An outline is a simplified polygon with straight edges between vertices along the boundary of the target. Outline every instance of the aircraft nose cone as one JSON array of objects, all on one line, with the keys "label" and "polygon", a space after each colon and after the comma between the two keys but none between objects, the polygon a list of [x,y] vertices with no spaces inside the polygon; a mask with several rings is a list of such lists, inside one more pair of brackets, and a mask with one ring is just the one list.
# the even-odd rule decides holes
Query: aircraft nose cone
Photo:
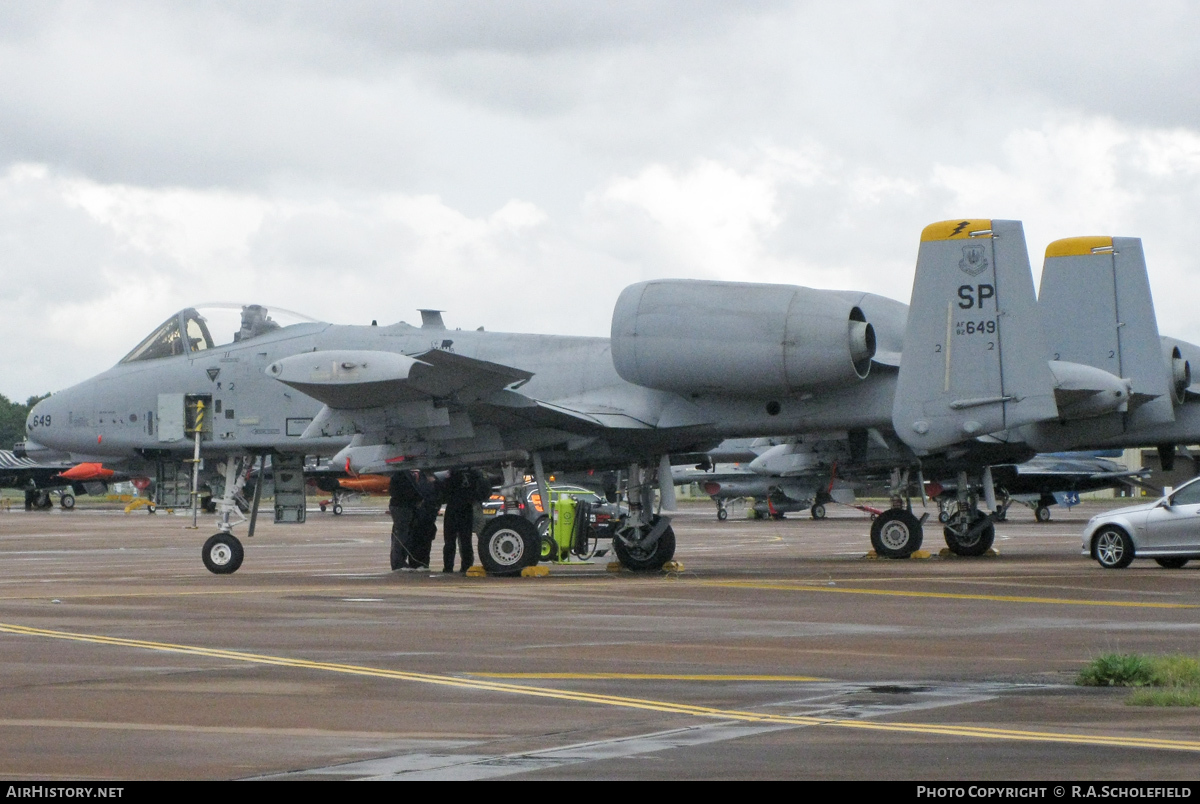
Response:
[{"label": "aircraft nose cone", "polygon": [[28,442],[54,448],[60,448],[58,442],[63,434],[67,432],[67,423],[59,400],[54,397],[50,397],[35,404],[27,417],[25,431]]},{"label": "aircraft nose cone", "polygon": [[42,400],[34,405],[31,409],[27,417],[26,424],[26,432],[31,435],[37,430],[47,415],[51,415],[49,412],[48,400]]}]

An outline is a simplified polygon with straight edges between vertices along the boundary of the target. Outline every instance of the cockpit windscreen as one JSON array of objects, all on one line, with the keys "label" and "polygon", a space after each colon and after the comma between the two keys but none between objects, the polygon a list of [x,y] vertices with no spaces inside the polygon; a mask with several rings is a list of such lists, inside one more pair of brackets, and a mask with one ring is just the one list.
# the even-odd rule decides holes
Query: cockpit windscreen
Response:
[{"label": "cockpit windscreen", "polygon": [[313,323],[314,319],[280,308],[269,309],[261,305],[210,304],[192,308],[187,308],[174,315],[157,328],[120,362],[127,363],[195,353],[253,339],[294,324]]}]

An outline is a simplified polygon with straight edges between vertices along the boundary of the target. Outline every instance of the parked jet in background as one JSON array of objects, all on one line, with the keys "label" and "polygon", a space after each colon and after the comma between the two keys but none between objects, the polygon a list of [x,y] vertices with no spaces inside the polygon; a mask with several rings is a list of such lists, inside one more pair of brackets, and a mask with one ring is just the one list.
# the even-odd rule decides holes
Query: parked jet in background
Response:
[{"label": "parked jet in background", "polygon": [[23,450],[15,451],[0,450],[0,488],[12,488],[24,491],[25,510],[46,510],[53,506],[51,493],[58,493],[60,506],[67,511],[74,507],[76,495],[105,493],[111,483],[130,479],[129,474],[108,469],[100,463],[73,463],[66,454],[45,456],[35,459],[27,456]]},{"label": "parked jet in background", "polygon": [[[853,506],[858,490],[885,487],[896,458],[883,448],[867,450],[867,455],[856,460],[847,439],[827,436],[758,439],[754,450],[758,453],[750,463],[716,464],[709,469],[675,466],[672,471],[677,484],[695,483],[716,502],[718,519],[726,520],[728,501],[748,497],[756,516],[781,518],[787,513],[808,510],[813,519],[823,519],[826,505],[833,502]],[[1037,455],[1025,462],[994,465],[990,468],[1004,508],[1012,500],[1032,507],[1039,522],[1050,521],[1050,507],[1058,503],[1060,495],[1139,485],[1148,474],[1148,469],[1130,469],[1113,458],[1121,453],[1100,454],[1083,452]],[[957,501],[953,477],[940,480],[933,474],[925,486],[926,493],[938,506],[940,522],[949,520]],[[860,507],[868,513],[879,514],[878,509]]]},{"label": "parked jet in background", "polygon": [[[1103,455],[1092,452],[1070,452],[1066,453],[1039,454],[1025,463],[991,466],[994,482],[1008,500],[1026,505],[1033,509],[1037,522],[1048,522],[1051,518],[1051,507],[1066,499],[1077,505],[1081,493],[1120,488],[1130,489],[1142,487],[1150,471],[1144,468],[1132,469],[1115,459],[1114,454]],[[951,480],[928,483],[925,493],[939,505],[939,521],[946,522],[956,501],[956,491]]]}]

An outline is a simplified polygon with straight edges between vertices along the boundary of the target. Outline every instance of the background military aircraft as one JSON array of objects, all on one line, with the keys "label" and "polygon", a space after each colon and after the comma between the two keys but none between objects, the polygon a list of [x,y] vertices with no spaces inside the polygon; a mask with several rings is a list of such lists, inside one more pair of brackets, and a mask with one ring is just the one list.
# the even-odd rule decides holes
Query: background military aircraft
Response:
[{"label": "background military aircraft", "polygon": [[[781,518],[787,513],[807,510],[813,519],[824,518],[826,505],[835,502],[851,506],[860,490],[885,488],[895,458],[880,454],[855,462],[844,434],[759,439],[753,459],[747,462],[673,467],[675,483],[695,483],[716,502],[718,520],[727,519],[727,502],[741,498],[751,498],[751,509],[757,516]],[[1010,501],[1033,507],[1038,522],[1050,521],[1050,508],[1069,494],[1123,487],[1142,485],[1148,469],[1130,469],[1116,459],[1120,451],[1099,454],[1093,452],[1040,454],[1025,462],[995,465],[991,467],[1004,509]],[[937,504],[940,522],[946,522],[957,497],[952,478],[929,477],[924,491]],[[855,506],[873,515],[881,512],[873,507]]]},{"label": "background military aircraft", "polygon": [[110,484],[130,479],[129,474],[104,467],[101,463],[77,463],[70,460],[68,454],[30,457],[22,450],[0,450],[0,488],[13,488],[23,491],[26,510],[51,508],[53,504],[52,493],[58,493],[60,507],[68,510],[74,508],[76,495],[105,493]]}]

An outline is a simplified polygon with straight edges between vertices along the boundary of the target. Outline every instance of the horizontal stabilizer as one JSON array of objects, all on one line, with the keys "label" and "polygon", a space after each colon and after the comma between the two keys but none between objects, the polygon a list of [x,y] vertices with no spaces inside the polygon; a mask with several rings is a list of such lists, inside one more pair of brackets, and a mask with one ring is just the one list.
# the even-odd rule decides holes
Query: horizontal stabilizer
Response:
[{"label": "horizontal stabilizer", "polygon": [[978,436],[1056,417],[1058,413],[1022,226],[1019,221],[961,220],[931,224],[922,232],[893,409],[893,422],[897,435],[919,454],[925,454]]},{"label": "horizontal stabilizer", "polygon": [[1053,359],[1048,364],[1055,381],[1054,394],[1061,419],[1079,419],[1128,410],[1133,395],[1131,389],[1132,381],[1115,376],[1106,371],[1092,366]]}]

